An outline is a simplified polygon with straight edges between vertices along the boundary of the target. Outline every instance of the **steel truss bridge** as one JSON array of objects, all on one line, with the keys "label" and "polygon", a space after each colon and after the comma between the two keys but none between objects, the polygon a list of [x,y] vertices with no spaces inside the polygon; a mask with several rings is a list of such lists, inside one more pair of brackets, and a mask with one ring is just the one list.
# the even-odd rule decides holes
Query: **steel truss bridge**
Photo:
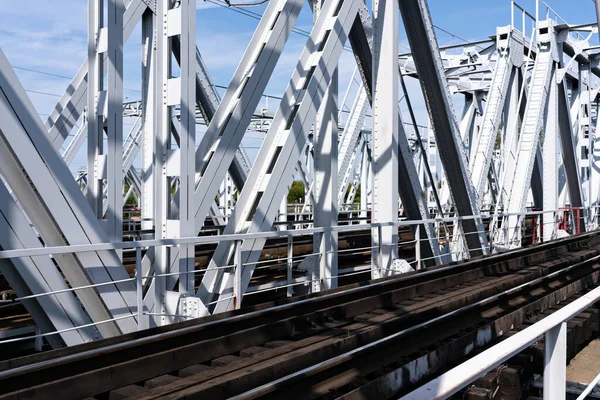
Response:
[{"label": "steel truss bridge", "polygon": [[[307,296],[352,282],[390,277],[459,261],[490,256],[597,230],[600,223],[600,153],[595,152],[600,98],[600,54],[597,19],[582,25],[571,25],[540,0],[534,13],[510,1],[511,21],[480,41],[440,48],[427,0],[374,1],[370,12],[363,0],[309,0],[315,20],[283,95],[275,97],[264,94],[304,3],[300,0],[269,0],[228,87],[216,87],[196,43],[195,0],[89,0],[88,55],[44,124],[6,56],[0,51],[0,272],[12,296],[2,303],[22,305],[33,322],[26,328],[7,329],[0,337],[0,347],[35,340],[37,347],[63,348],[240,309],[255,295],[267,292],[284,297]],[[141,22],[141,99],[123,101],[124,45]],[[419,125],[407,85],[409,81],[419,82],[429,119],[427,126]],[[353,51],[356,67],[348,88],[339,87],[338,62],[344,49]],[[262,143],[255,156],[241,142],[249,131],[264,133]],[[288,204],[287,197],[295,180],[303,182],[304,194],[298,204]],[[399,30],[402,23],[411,52],[399,54]],[[71,167],[77,154],[86,154],[87,168],[73,173]],[[124,118],[135,122],[125,130]],[[272,106],[263,107],[265,95]]]}]

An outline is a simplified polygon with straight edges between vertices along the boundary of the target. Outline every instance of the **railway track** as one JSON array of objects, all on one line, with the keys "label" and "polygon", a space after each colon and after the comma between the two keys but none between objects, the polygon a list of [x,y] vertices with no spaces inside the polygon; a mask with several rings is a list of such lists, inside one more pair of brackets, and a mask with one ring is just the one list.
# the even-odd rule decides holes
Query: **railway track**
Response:
[{"label": "railway track", "polygon": [[214,316],[0,363],[0,398],[26,398],[61,399],[90,397],[115,399],[126,398],[148,399],[167,398],[272,398],[390,398],[403,393],[432,376],[456,364],[467,356],[501,338],[502,334],[521,324],[528,315],[543,312],[565,299],[598,284],[600,272],[600,234],[593,233],[458,264],[376,281],[368,285],[351,285],[332,291]]}]

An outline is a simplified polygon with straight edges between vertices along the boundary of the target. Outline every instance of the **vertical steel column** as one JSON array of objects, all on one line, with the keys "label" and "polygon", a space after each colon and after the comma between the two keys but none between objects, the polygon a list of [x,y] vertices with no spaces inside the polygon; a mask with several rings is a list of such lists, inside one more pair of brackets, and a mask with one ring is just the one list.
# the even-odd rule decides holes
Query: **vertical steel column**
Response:
[{"label": "vertical steel column", "polygon": [[[122,114],[123,92],[122,84],[123,66],[123,16],[125,9],[123,2],[116,0],[108,0],[107,15],[107,23],[104,27],[104,0],[89,0],[88,64],[89,68],[88,83],[88,200],[97,218],[103,220],[103,182],[106,172],[108,213],[107,228],[109,240],[122,241],[122,215],[123,191],[122,150],[123,140],[122,135],[123,119]],[[108,81],[106,91],[104,89],[104,56],[106,52]],[[106,155],[104,149],[104,127],[106,123],[108,142]]]},{"label": "vertical steel column", "polygon": [[[287,297],[293,297],[294,289],[292,285],[293,277],[293,236],[288,234],[287,239],[287,256],[286,269],[287,285],[288,283],[287,292]],[[288,228],[289,231],[289,225]]]},{"label": "vertical steel column", "polygon": [[243,296],[241,275],[243,267],[242,258],[242,245],[243,241],[238,240],[235,241],[234,258],[234,304],[233,309],[240,309],[242,301]]},{"label": "vertical steel column", "polygon": [[[596,128],[593,136],[590,123],[590,132],[589,137],[590,143],[589,148],[590,170],[589,187],[590,185],[590,198],[588,202],[589,207],[597,206],[600,199],[598,195],[600,192],[598,188],[600,186],[599,183],[600,174],[598,170],[600,167],[596,161],[597,159],[595,148],[595,144],[600,135],[598,122],[600,121],[600,115],[597,115],[596,120]],[[595,1],[595,7],[598,26],[600,31],[600,1]],[[596,226],[594,221],[590,221],[592,226]],[[595,215],[593,211],[590,214]],[[600,110],[599,106],[596,110]],[[597,102],[596,105],[600,106]]]},{"label": "vertical steel column", "polygon": [[[125,9],[123,0],[108,0],[108,19],[107,23],[108,39],[107,47],[108,51],[107,122],[107,135],[108,139],[107,146],[107,200],[108,238],[114,242],[120,242],[123,238],[123,138],[123,16]],[[117,251],[121,258],[123,252]],[[101,212],[104,212],[102,207]]]},{"label": "vertical steel column", "polygon": [[[551,79],[548,97],[545,126],[545,131],[543,141],[543,207],[544,211],[558,210],[558,163],[559,159],[558,136],[558,86],[554,79]],[[554,213],[547,213],[543,215],[543,238],[545,242],[553,239],[555,234],[554,229]],[[552,76],[555,77],[555,71]]]},{"label": "vertical steel column", "polygon": [[[155,115],[154,186],[154,201],[155,235],[156,239],[179,237],[196,236],[194,197],[195,167],[196,54],[195,4],[190,0],[182,0],[177,8],[171,8],[171,2],[167,0],[157,2],[156,55],[155,87],[156,91]],[[160,247],[155,250],[154,275],[163,275],[169,272],[181,272],[179,279],[179,293],[188,293],[193,291],[194,245],[181,245],[178,252],[174,254],[171,248]],[[154,284],[154,312],[156,316],[155,322],[159,325],[167,322],[164,296],[168,288],[166,276],[156,276]],[[172,55],[172,39],[180,36],[177,48],[180,62],[180,77],[173,76]],[[172,199],[171,188],[178,176],[178,213],[169,211]],[[175,129],[173,133],[176,142],[178,137],[179,149],[172,149],[172,124]],[[179,105],[180,119],[172,118],[176,105]]]},{"label": "vertical steel column", "polygon": [[[321,127],[317,132],[314,149],[315,167],[315,190],[316,204],[313,209],[314,227],[332,227],[338,225],[338,201],[337,196],[338,174],[338,123],[337,119],[338,81],[338,74],[336,69],[326,95],[327,101],[323,104],[321,116],[322,122],[315,125]],[[315,239],[315,252],[320,252],[320,277],[321,289],[328,289],[337,287],[338,263],[338,232],[329,231],[320,236],[321,241]]]},{"label": "vertical steel column", "polygon": [[[587,145],[588,176],[587,195],[586,193],[587,203],[583,203],[586,207],[591,208],[592,206],[592,176],[594,169],[594,157],[593,148],[594,143],[593,139],[594,135],[592,131],[592,100],[591,89],[590,87],[587,93],[588,112],[586,120],[588,136]],[[586,224],[592,224],[591,213],[589,213],[584,220]],[[588,76],[591,80],[591,62],[588,66]]]},{"label": "vertical steel column", "polygon": [[545,333],[544,369],[543,390],[543,396],[544,400],[564,400],[566,397],[566,366],[567,362],[566,358],[567,346],[567,323],[564,322]]},{"label": "vertical steel column", "polygon": [[[372,140],[373,162],[373,190],[372,194],[373,208],[373,214],[372,221],[377,223],[398,221],[398,117],[397,113],[398,95],[398,63],[397,65],[399,11],[396,1],[386,0],[373,0],[373,116],[373,136]],[[392,268],[393,261],[397,256],[398,235],[396,227],[382,227],[380,236],[378,230],[372,230],[373,246],[379,246],[382,250],[377,259],[372,260],[372,277],[377,278],[388,275]]]},{"label": "vertical steel column", "polygon": [[[179,237],[196,237],[195,222],[195,126],[196,92],[196,0],[182,0],[179,7],[181,19],[180,73],[181,96],[180,109],[180,176],[179,217]],[[195,247],[192,243],[191,245],[181,245],[179,258],[180,272],[184,274],[179,277],[179,293],[194,293],[194,275]],[[227,179],[225,190],[228,190]]]},{"label": "vertical steel column", "polygon": [[[338,203],[337,198],[338,176],[338,75],[337,68],[333,75],[317,117],[315,134],[313,138],[314,170],[313,174],[315,201],[313,209],[314,227],[332,227],[338,225]],[[319,272],[319,279],[312,283],[313,291],[324,290],[337,287],[338,277],[338,232],[327,232],[314,235],[313,242],[313,252],[320,253]],[[322,0],[315,0],[313,4],[315,22],[320,10]]]},{"label": "vertical steel column", "polygon": [[154,35],[156,27],[157,19],[152,11],[146,10],[142,18],[142,127],[143,131],[142,146],[141,176],[142,180],[141,207],[141,226],[142,230],[149,230],[153,228],[154,224],[154,177],[153,173],[155,129],[154,130],[155,118],[155,87],[156,39]]},{"label": "vertical steel column", "polygon": [[[55,149],[59,149],[73,128],[88,103],[87,87],[88,69],[88,61],[86,58],[83,63],[61,98],[48,118],[45,125],[52,143]],[[124,22],[123,36],[125,41],[127,40],[134,29],[145,10],[149,7],[149,0],[132,0],[128,2],[126,11],[123,18]]]},{"label": "vertical steel column", "polygon": [[[573,134],[568,102],[568,96],[565,78],[559,81],[561,75],[557,73],[558,91],[558,121],[559,137],[561,144],[562,161],[567,179],[567,186],[569,197],[571,207],[584,207],[583,180],[579,169],[586,164],[578,161],[581,156],[581,147],[574,140],[575,135]],[[581,232],[585,232],[585,225],[581,219],[577,222]],[[589,116],[591,104],[587,102],[587,112]],[[579,132],[582,142],[584,139],[583,132]],[[588,92],[590,88],[588,85]],[[589,124],[587,127],[589,131]],[[589,162],[589,156],[587,161]]]},{"label": "vertical steel column", "polygon": [[[169,0],[157,0],[156,40],[155,103],[155,140],[153,173],[154,177],[154,199],[155,239],[162,239],[167,237],[168,211],[170,200],[170,182],[167,172],[167,162],[171,144],[171,111],[168,101],[168,82],[171,76],[171,58],[170,41],[168,31]],[[167,279],[163,276],[155,276],[154,281],[155,300],[154,309],[150,311],[155,314],[154,322],[160,326],[167,322],[166,316],[165,295],[167,288]],[[170,249],[165,246],[160,246],[155,249],[154,274],[159,275],[168,273]]]},{"label": "vertical steel column", "polygon": [[367,215],[368,200],[369,190],[369,171],[370,167],[369,156],[367,149],[367,138],[364,133],[361,133],[364,139],[363,150],[361,156],[362,159],[360,168],[361,168],[360,174],[361,200],[360,206],[361,210],[360,217],[366,219]]},{"label": "vertical steel column", "polygon": [[[598,207],[600,188],[600,148],[598,152],[596,149],[598,148],[597,144],[600,139],[600,132],[598,123],[600,122],[600,116],[597,116],[596,119],[593,132],[590,125],[590,133],[589,137],[590,141],[589,153],[590,161],[590,188],[591,186],[589,207]],[[590,221],[592,227],[596,226],[597,221]],[[596,102],[596,109],[600,111],[600,103]],[[591,213],[593,217],[595,214],[595,209]]]},{"label": "vertical steel column", "polygon": [[103,37],[104,13],[104,0],[88,0],[88,105],[87,109],[88,133],[88,168],[87,191],[88,200],[96,218],[102,219],[102,173],[100,165],[100,158],[103,152],[103,143],[104,121],[99,115],[103,115],[103,105],[101,95],[104,89],[104,73],[103,54],[106,50],[101,48],[102,42],[106,45],[107,38]]}]

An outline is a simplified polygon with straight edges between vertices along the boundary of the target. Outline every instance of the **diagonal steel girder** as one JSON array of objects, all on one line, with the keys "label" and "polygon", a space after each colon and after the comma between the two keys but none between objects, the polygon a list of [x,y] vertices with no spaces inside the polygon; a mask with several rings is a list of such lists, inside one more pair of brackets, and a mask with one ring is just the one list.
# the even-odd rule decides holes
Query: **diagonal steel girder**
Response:
[{"label": "diagonal steel girder", "polygon": [[[46,125],[52,142],[56,148],[60,148],[81,116],[87,104],[87,82],[88,64],[86,59],[76,74],[63,95],[46,121]],[[197,67],[196,82],[197,104],[205,116],[211,115],[214,109],[215,103],[214,94],[207,84],[211,80],[207,78],[207,70],[198,50],[196,56]],[[124,22],[123,39],[125,43],[148,8],[154,12],[144,0],[132,0],[127,7],[123,18]],[[239,152],[236,156],[230,172],[236,186],[243,185],[244,177],[247,176],[248,166],[243,155]],[[179,45],[179,40],[174,37],[173,42],[174,47]]]},{"label": "diagonal steel girder", "polygon": [[338,180],[339,184],[337,196],[338,198],[338,207],[342,206],[353,172],[352,167],[354,158],[356,153],[361,151],[362,144],[358,141],[365,118],[367,112],[368,104],[367,92],[361,84],[353,103],[345,126],[339,142],[339,165]]},{"label": "diagonal steel girder", "polygon": [[[557,39],[552,21],[546,20],[538,24],[538,31],[546,32],[537,36],[538,44],[538,50],[532,75],[524,117],[520,132],[515,170],[520,172],[515,174],[513,178],[506,176],[508,198],[507,207],[508,212],[512,214],[521,213],[525,208],[531,182],[532,173],[545,111],[547,107],[549,85],[556,84],[552,80],[558,59]],[[520,246],[520,234],[521,220],[515,216],[511,216],[503,221],[503,232],[507,232],[512,246]]]},{"label": "diagonal steel girder", "polygon": [[[357,14],[360,0],[347,0],[340,4],[340,0],[332,0],[324,4],[314,24],[301,56],[249,176],[246,187],[239,195],[236,207],[224,232],[259,232],[271,229],[282,199],[289,189],[295,168],[308,139],[308,133],[315,120],[346,40],[348,33]],[[232,252],[232,246],[228,243],[219,243],[198,291],[198,295],[205,304],[212,301],[223,278],[225,290],[221,291],[221,298],[215,308],[215,312],[230,309],[235,302],[231,297],[232,283],[232,274],[225,273],[216,266],[225,265]],[[248,286],[254,267],[251,263],[257,260],[264,245],[265,239],[243,241],[241,252],[242,294]]]},{"label": "diagonal steel girder", "polygon": [[[252,170],[249,182],[256,182],[254,191],[250,187],[240,195],[236,209],[225,232],[251,232],[270,229],[277,210],[277,205],[291,181],[291,168],[306,140],[306,133],[313,114],[320,105],[322,90],[329,83],[326,79],[315,86],[312,81],[317,73],[330,77],[327,73],[311,67],[312,63],[321,67],[326,61],[312,61],[308,64],[302,57],[297,68],[304,72],[294,74],[284,97],[288,101],[282,103],[269,133],[257,159],[259,163]],[[372,62],[370,38],[371,34],[369,12],[364,4],[358,6],[358,14],[352,22],[352,27],[348,35],[353,47],[365,88],[369,88],[369,99],[372,77]],[[400,197],[414,195],[422,206],[423,214],[415,207],[418,217],[409,216],[416,219],[424,219],[429,216],[421,187],[416,188],[412,182],[419,182],[412,156],[403,154],[403,150],[409,149],[403,129],[399,129],[399,156],[401,160],[399,181],[406,187],[412,187],[413,193],[400,192]],[[231,295],[232,281],[229,277],[223,277],[218,268],[208,272],[199,289],[199,294],[205,302],[212,297],[222,278],[225,280],[215,312],[223,311],[231,307],[233,303],[226,298]],[[265,240],[250,240],[243,243],[242,262],[251,264],[244,267],[242,275],[242,293],[247,287],[254,268],[252,263],[257,261]],[[221,243],[212,259],[209,268],[227,264],[232,254],[231,246]],[[314,27],[305,50],[310,50],[319,39],[319,31],[322,27],[323,21],[319,21]],[[436,237],[432,233],[431,237],[432,248],[439,249]],[[410,170],[414,171],[415,181],[409,181]],[[306,90],[312,94],[312,99],[305,99]],[[311,81],[300,79],[305,75],[309,75]],[[308,107],[308,116],[301,111]],[[333,35],[329,35],[326,39],[331,40]],[[342,40],[345,33],[339,33]],[[295,140],[295,146],[289,143]],[[336,62],[333,57],[329,62]],[[351,23],[346,19],[345,24]],[[342,5],[342,10],[347,11]]]},{"label": "diagonal steel girder", "polygon": [[[214,201],[215,196],[229,169],[256,108],[294,25],[302,5],[302,0],[278,0],[269,3],[224,96],[215,113],[196,151],[196,173],[195,208],[196,231],[200,231]],[[178,261],[179,253],[177,248],[172,248],[170,258],[171,270]],[[144,300],[150,307],[154,302],[154,291],[149,289]]]},{"label": "diagonal steel girder", "polygon": [[[50,142],[46,130],[38,119],[34,108],[4,54],[0,51],[0,88],[2,92],[0,99],[0,171],[45,244],[49,246],[100,243],[107,241],[106,233],[92,213],[70,172]],[[83,289],[76,292],[93,321],[110,321],[97,326],[104,337],[137,330],[135,315],[135,287],[131,281],[122,283],[102,286],[95,289]],[[55,259],[71,285],[75,287],[120,280],[125,280],[129,278],[115,251],[101,251],[56,256]]]},{"label": "diagonal steel girder", "polygon": [[[409,143],[404,126],[399,107],[397,107],[398,129],[398,193],[407,217],[412,220],[424,220],[430,218],[428,205],[411,152]],[[363,80],[363,88],[366,88],[367,96],[372,106],[372,91],[373,85],[372,80],[373,60],[371,48],[372,24],[369,13],[366,7],[361,7],[349,35],[349,39],[352,46],[357,64]],[[441,253],[437,232],[433,224],[424,224],[420,227],[421,237],[429,239],[422,243],[422,254],[424,258],[428,259],[427,263],[439,264],[444,262],[445,258]]]},{"label": "diagonal steel girder", "polygon": [[[371,51],[372,41],[372,24],[369,13],[366,7],[361,7],[349,35],[349,40],[352,46],[362,80],[360,91],[353,105],[351,114],[355,118],[349,118],[347,127],[350,131],[344,132],[344,136],[340,144],[340,182],[339,195],[342,199],[345,194],[349,172],[348,167],[353,154],[350,150],[354,147],[355,153],[359,147],[343,142],[353,143],[357,142],[360,125],[366,105],[362,96],[363,92],[370,104],[372,100],[372,55]],[[427,201],[420,183],[417,170],[409,150],[409,145],[401,115],[398,109],[398,152],[399,172],[398,179],[399,195],[408,218],[412,220],[421,220],[430,218]],[[422,237],[428,237],[429,242],[425,242],[422,250],[424,258],[433,259],[437,265],[443,261],[435,227],[431,224],[424,224]]]},{"label": "diagonal steel girder", "polygon": [[[94,326],[78,330],[72,330],[76,327],[91,323],[89,317],[81,307],[73,292],[67,291],[56,295],[22,300],[23,304],[32,317],[42,333],[64,331],[60,334],[47,336],[48,342],[55,348],[65,345],[70,346],[86,342],[97,337],[98,333]],[[27,257],[0,261],[0,272],[7,280],[11,288],[22,298],[31,295],[64,290],[68,289],[67,284],[50,257]],[[25,216],[4,185],[0,185],[0,249],[15,249],[43,247],[35,231],[30,225]]]},{"label": "diagonal steel girder", "polygon": [[484,111],[482,127],[479,133],[473,156],[470,161],[471,178],[475,186],[476,192],[480,199],[484,196],[488,182],[488,174],[491,166],[496,138],[499,133],[506,98],[512,85],[517,85],[518,68],[523,65],[523,35],[509,26],[498,28],[496,42],[499,54],[491,85],[487,97],[486,107]]},{"label": "diagonal steel girder", "polygon": [[[458,215],[463,216],[480,216],[475,189],[471,180],[458,126],[449,93],[447,83],[429,10],[426,0],[398,0],[406,32],[412,52],[437,143],[450,190]],[[484,254],[488,254],[488,242],[481,218],[463,221],[463,227],[469,252],[473,256]]]},{"label": "diagonal steel girder", "polygon": [[302,2],[298,0],[280,0],[269,4],[261,20],[223,99],[200,144],[196,153],[196,172],[201,176],[197,179],[196,196],[196,227],[198,231],[202,228],[210,203],[224,178],[224,174],[231,163],[233,152],[238,148],[249,122],[277,62],[298,15]]}]

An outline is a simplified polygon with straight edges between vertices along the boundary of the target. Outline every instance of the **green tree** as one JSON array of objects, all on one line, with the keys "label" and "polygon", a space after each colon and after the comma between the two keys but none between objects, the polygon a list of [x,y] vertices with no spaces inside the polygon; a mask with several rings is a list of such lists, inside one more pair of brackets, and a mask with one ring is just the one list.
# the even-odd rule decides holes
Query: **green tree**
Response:
[{"label": "green tree", "polygon": [[302,203],[304,199],[305,195],[305,187],[303,181],[294,181],[291,186],[290,190],[287,197],[287,203],[293,204]]}]

